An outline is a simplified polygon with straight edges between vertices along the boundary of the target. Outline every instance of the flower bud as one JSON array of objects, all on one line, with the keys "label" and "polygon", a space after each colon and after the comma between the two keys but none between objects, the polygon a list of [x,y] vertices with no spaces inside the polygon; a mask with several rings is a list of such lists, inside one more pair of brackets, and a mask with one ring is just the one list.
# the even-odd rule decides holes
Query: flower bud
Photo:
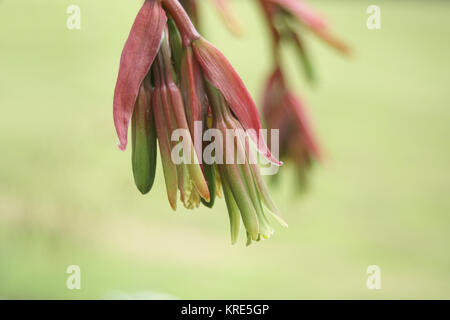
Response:
[{"label": "flower bud", "polygon": [[[273,233],[273,230],[264,210],[263,203],[267,203],[269,207],[275,207],[269,197],[257,167],[252,167],[249,161],[249,154],[250,150],[249,137],[245,134],[239,134],[244,132],[243,128],[231,112],[227,103],[221,93],[211,85],[208,85],[208,95],[210,99],[214,119],[213,126],[219,130],[224,138],[223,145],[223,155],[234,155],[230,162],[228,156],[226,163],[218,163],[217,166],[220,176],[229,213],[232,239],[233,244],[236,240],[240,222],[237,215],[239,214],[248,235],[248,245],[253,241],[257,241],[270,238]],[[230,136],[229,131],[237,133]]]},{"label": "flower bud", "polygon": [[132,165],[135,183],[137,187],[142,194],[148,193],[151,189],[154,182],[156,166],[156,155],[157,151],[156,144],[156,134],[153,116],[151,109],[150,89],[142,84],[140,90],[134,109],[132,119]]},{"label": "flower bud", "polygon": [[177,190],[178,184],[177,169],[171,158],[171,142],[166,119],[164,115],[164,108],[161,96],[161,89],[156,87],[152,95],[152,108],[155,120],[155,124],[163,169],[167,193],[170,204],[173,210],[176,210],[177,204]]}]

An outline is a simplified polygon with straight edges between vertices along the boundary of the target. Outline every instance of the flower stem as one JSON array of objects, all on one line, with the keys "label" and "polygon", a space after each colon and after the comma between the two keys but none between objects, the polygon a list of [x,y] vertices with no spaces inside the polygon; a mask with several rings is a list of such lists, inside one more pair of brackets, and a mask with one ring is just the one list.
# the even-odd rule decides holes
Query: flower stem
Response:
[{"label": "flower stem", "polygon": [[200,35],[196,29],[188,15],[178,0],[162,0],[163,5],[170,14],[175,22],[179,30],[182,40],[183,46],[189,46],[192,41],[200,37]]},{"label": "flower stem", "polygon": [[259,3],[262,9],[266,21],[272,35],[272,45],[274,64],[279,67],[281,58],[280,55],[280,49],[279,51],[281,36],[279,31],[275,25],[275,17],[274,6],[270,3],[265,0],[261,0]]}]

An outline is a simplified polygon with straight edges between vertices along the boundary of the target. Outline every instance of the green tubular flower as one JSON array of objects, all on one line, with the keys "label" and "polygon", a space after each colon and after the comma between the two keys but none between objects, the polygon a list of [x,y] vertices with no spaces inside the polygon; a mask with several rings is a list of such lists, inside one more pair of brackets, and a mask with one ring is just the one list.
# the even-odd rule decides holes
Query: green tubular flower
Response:
[{"label": "green tubular flower", "polygon": [[141,85],[132,118],[132,166],[135,184],[142,194],[147,194],[151,189],[154,182],[156,167],[157,155],[155,126],[152,112],[151,111],[151,105],[150,88],[146,80],[143,85]]},{"label": "green tubular flower", "polygon": [[157,134],[165,181],[167,194],[168,196],[169,202],[173,210],[176,210],[177,204],[177,170],[175,164],[171,160],[171,146],[170,135],[167,129],[166,121],[162,107],[162,102],[160,90],[159,88],[155,88],[152,98],[153,112],[155,118],[155,122]]},{"label": "green tubular flower", "polygon": [[[180,87],[183,94],[186,116],[190,132],[192,137],[202,135],[202,132],[195,132],[196,130],[195,123],[206,123],[206,111],[209,107],[204,86],[204,81],[200,67],[195,59],[192,47],[186,47],[184,50],[181,62],[180,73]],[[203,171],[209,188],[210,200],[201,199],[202,203],[207,207],[212,208],[214,204],[217,190],[215,172],[214,166],[203,164]],[[202,155],[202,150],[196,150],[197,155]],[[197,141],[198,145],[201,146],[203,142]],[[198,158],[199,162],[203,162],[201,158]]]},{"label": "green tubular flower", "polygon": [[[247,246],[253,241],[257,241],[270,238],[273,233],[273,229],[264,209],[263,204],[267,206],[270,212],[276,215],[279,213],[268,193],[257,166],[250,163],[249,153],[250,149],[249,139],[244,133],[243,127],[233,115],[221,93],[211,85],[208,85],[208,94],[211,105],[213,116],[213,127],[219,130],[224,138],[223,145],[223,154],[228,155],[232,154],[234,158],[216,164],[219,172],[229,213],[231,230],[232,243],[235,243],[237,239],[241,218],[247,233]],[[277,219],[287,226],[279,215]],[[229,135],[231,131],[234,135]]]},{"label": "green tubular flower", "polygon": [[[237,241],[241,225],[241,218],[239,208],[235,200],[230,187],[226,179],[222,181],[222,185],[225,199],[228,211],[230,221],[230,225],[232,244],[235,244]],[[219,171],[222,171],[221,175],[224,176],[225,174],[224,170],[219,168]]]},{"label": "green tubular flower", "polygon": [[[212,209],[218,197],[224,195],[230,220],[232,244],[237,242],[241,224],[246,228],[248,243],[271,237],[273,233],[268,212],[279,215],[260,174],[259,166],[250,161],[249,137],[257,150],[273,164],[282,165],[271,153],[266,143],[261,137],[241,135],[227,138],[228,130],[262,130],[261,122],[256,105],[241,78],[226,57],[211,43],[205,40],[197,31],[197,4],[195,0],[145,0],[136,18],[123,50],[114,95],[113,110],[114,122],[119,139],[119,148],[125,151],[128,141],[128,130],[131,119],[132,161],[134,179],[139,191],[145,194],[150,191],[154,182],[156,165],[157,139],[161,157],[167,195],[171,207],[176,211],[179,191],[181,203],[190,210],[202,204]],[[224,154],[228,159],[230,154],[233,161],[212,163],[203,158],[203,154],[210,146],[202,139],[204,130],[218,128],[225,139],[212,152]],[[228,11],[225,0],[215,0],[221,11]]]},{"label": "green tubular flower", "polygon": [[183,129],[189,132],[189,129],[182,97],[179,89],[173,79],[173,72],[170,54],[170,48],[167,34],[165,31],[160,50],[155,61],[155,65],[152,67],[153,79],[155,86],[154,95],[159,95],[155,100],[154,111],[157,124],[157,128],[160,127],[158,133],[158,140],[162,140],[164,149],[161,152],[166,181],[166,186],[170,204],[175,211],[176,207],[177,187],[180,192],[180,198],[186,208],[191,209],[198,207],[201,197],[209,202],[210,198],[208,186],[199,163],[193,159],[198,159],[191,135],[185,142],[190,150],[191,158],[188,158],[188,154],[183,153],[184,161],[183,163],[175,165],[172,158],[172,151],[176,144],[171,138],[172,133],[178,129]]}]

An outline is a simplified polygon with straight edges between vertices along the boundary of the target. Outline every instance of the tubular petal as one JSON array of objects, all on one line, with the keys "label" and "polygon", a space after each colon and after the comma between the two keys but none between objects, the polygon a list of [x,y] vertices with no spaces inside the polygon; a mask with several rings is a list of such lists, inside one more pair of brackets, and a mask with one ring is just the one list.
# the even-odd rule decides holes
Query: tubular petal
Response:
[{"label": "tubular petal", "polygon": [[[210,196],[208,186],[202,172],[200,165],[194,162],[197,157],[193,143],[192,138],[190,138],[187,142],[189,146],[191,155],[191,159],[185,158],[187,168],[195,186],[202,198],[209,202]],[[174,83],[170,83],[168,87],[168,99],[177,124],[177,128],[189,130],[180,91],[179,90]]]},{"label": "tubular petal", "polygon": [[205,91],[203,85],[203,79],[200,72],[201,72],[200,68],[194,57],[191,47],[186,47],[181,62],[180,83],[183,95],[187,119],[192,138],[194,135],[194,125],[195,121],[202,121],[202,115],[205,108],[206,101],[205,100]]},{"label": "tubular petal", "polygon": [[133,173],[136,186],[142,194],[148,193],[151,189],[153,185],[155,176],[157,154],[155,126],[151,110],[150,95],[150,88],[146,88],[142,84],[133,114],[132,121],[132,161]]},{"label": "tubular petal", "polygon": [[216,177],[216,173],[214,167],[214,165],[209,165],[205,163],[204,165],[203,163],[204,174],[207,181],[208,187],[209,189],[210,199],[211,200],[207,201],[202,198],[201,200],[203,204],[207,207],[211,208],[214,206],[216,195],[217,190]]},{"label": "tubular petal", "polygon": [[165,127],[166,120],[164,116],[160,90],[158,88],[154,90],[152,97],[152,109],[154,114],[157,134],[164,174],[168,199],[173,210],[176,210],[177,202],[177,189],[178,185],[177,174],[177,169],[171,158],[171,144],[166,126]]},{"label": "tubular petal", "polygon": [[[221,175],[222,185],[225,181],[228,183],[234,198],[241,214],[242,220],[247,232],[249,232],[253,240],[257,240],[260,229],[257,216],[257,213],[254,206],[246,184],[241,174],[237,164],[233,163],[234,164],[226,164],[218,165]],[[225,154],[230,152],[234,152],[234,148],[233,144],[227,143],[224,141],[223,149]],[[223,135],[226,136],[226,127],[220,127],[217,129],[221,130]]]},{"label": "tubular petal", "polygon": [[[241,219],[239,209],[236,202],[229,185],[225,179],[222,184],[223,190],[228,211],[229,215],[232,244],[235,244],[237,241],[240,228],[241,224]],[[220,168],[219,171],[223,171]],[[224,173],[221,174],[224,175]]]},{"label": "tubular petal", "polygon": [[[279,216],[277,220],[282,219],[267,190],[260,174],[259,168],[257,164],[250,164],[249,161],[248,152],[250,152],[250,144],[247,137],[243,137],[243,139],[236,141],[236,148],[238,153],[244,153],[246,159],[246,163],[242,165],[238,165],[240,174],[243,178],[243,181],[246,183],[249,194],[257,214],[260,228],[260,234],[267,239],[273,234],[273,230],[270,225],[270,224],[265,215],[261,202],[262,199],[267,208],[268,207],[274,209],[271,213]],[[241,128],[240,124],[234,119],[232,115],[226,115],[225,118],[229,126],[235,128]],[[283,221],[282,226],[287,224]],[[261,192],[265,190],[265,193]]]}]

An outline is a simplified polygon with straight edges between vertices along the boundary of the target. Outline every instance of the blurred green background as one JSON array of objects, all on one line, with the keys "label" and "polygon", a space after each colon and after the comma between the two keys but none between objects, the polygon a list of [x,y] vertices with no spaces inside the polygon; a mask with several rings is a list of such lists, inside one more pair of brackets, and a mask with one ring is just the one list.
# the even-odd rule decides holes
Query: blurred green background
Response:
[{"label": "blurred green background", "polygon": [[[298,298],[374,298],[450,298],[450,199],[449,195],[450,71],[450,1],[309,1],[325,14],[337,33],[349,42],[356,51],[352,60],[344,59],[311,35],[307,39],[319,78],[318,84],[312,87],[304,83],[300,64],[293,53],[287,50],[286,61],[294,84],[310,105],[318,133],[330,157],[324,165],[315,168],[308,193],[301,197],[294,194],[292,168],[282,168],[280,185],[272,186],[273,196],[290,224],[289,229],[277,228],[273,239],[246,247],[243,233],[237,245],[231,247],[225,201],[220,201],[214,210],[171,211],[166,198],[160,163],[155,187],[149,196],[142,197],[133,185],[129,150],[124,153],[118,151],[112,117],[112,98],[121,50],[141,2],[120,0],[1,0],[0,7],[0,298],[91,298],[136,297],[289,299]],[[237,40],[225,29],[217,14],[205,0],[203,15],[206,37],[214,42],[233,63],[258,101],[263,83],[270,69],[269,38],[256,6],[249,0],[233,1],[246,30],[244,36]],[[366,29],[366,9],[371,3],[381,6],[382,30],[373,31]],[[382,290],[370,291],[366,287],[368,265],[380,265],[382,274]],[[81,267],[81,290],[68,291],[66,267],[73,264]],[[68,30],[66,9],[72,3],[81,7],[81,30]]]}]

